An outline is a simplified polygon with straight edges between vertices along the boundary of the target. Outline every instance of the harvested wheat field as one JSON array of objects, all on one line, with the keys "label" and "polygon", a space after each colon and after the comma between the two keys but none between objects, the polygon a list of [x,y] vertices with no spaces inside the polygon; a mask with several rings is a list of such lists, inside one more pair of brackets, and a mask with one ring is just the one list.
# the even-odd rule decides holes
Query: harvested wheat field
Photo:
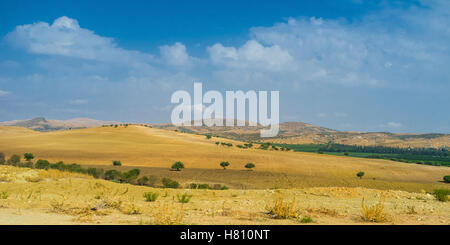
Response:
[{"label": "harvested wheat field", "polygon": [[[49,132],[39,132],[18,127],[0,127],[0,150],[8,156],[28,152],[34,153],[37,159],[46,159],[52,162],[63,161],[67,163],[76,163],[84,165],[101,165],[110,166],[113,160],[120,160],[124,166],[150,167],[168,169],[174,161],[182,161],[188,171],[209,172],[201,175],[212,177],[219,180],[227,179],[229,184],[235,187],[240,186],[251,188],[289,188],[319,186],[336,186],[353,187],[360,186],[379,189],[397,189],[411,191],[430,190],[446,185],[441,182],[443,176],[450,174],[450,169],[446,167],[427,166],[374,159],[367,159],[309,153],[272,151],[258,149],[254,147],[249,149],[242,149],[234,146],[246,143],[215,137],[208,140],[205,136],[137,126],[126,127],[105,127]],[[233,171],[209,171],[222,169],[218,164],[223,161],[227,161],[231,163],[228,169]],[[248,162],[255,163],[255,174],[246,172],[244,166]],[[174,177],[182,181],[191,181],[190,175],[183,172]],[[354,176],[358,171],[362,171],[366,173],[364,180],[360,180]],[[217,145],[214,142],[226,142],[233,143],[232,147]],[[245,181],[255,175],[262,176],[253,182]],[[242,184],[232,180],[243,179]],[[165,172],[159,175],[164,176]]]},{"label": "harvested wheat field", "polygon": [[[5,166],[0,166],[1,181],[0,186],[0,224],[7,224],[306,224],[450,224],[450,204],[443,202],[439,202],[431,194],[388,190],[384,191],[364,188],[350,188],[340,187],[263,190],[200,190],[164,189],[120,184],[92,178],[88,176],[51,170],[38,170]],[[146,202],[143,196],[145,192],[157,193],[157,199],[152,202]],[[191,197],[187,203],[180,203],[183,193]],[[367,212],[363,212],[362,199]]]},{"label": "harvested wheat field", "polygon": [[[37,159],[46,159],[52,162],[78,163],[86,167],[93,167],[124,172],[139,167],[141,176],[152,176],[160,183],[162,178],[170,178],[180,183],[179,189],[161,188],[161,184],[152,185],[153,187],[124,184],[93,178],[87,175],[54,170],[42,170],[0,165],[0,223],[5,224],[306,224],[450,224],[450,205],[446,202],[440,202],[431,194],[434,189],[447,188],[448,184],[442,182],[442,176],[450,174],[450,168],[401,163],[392,161],[317,154],[256,149],[258,145],[246,150],[235,146],[246,143],[215,137],[208,139],[204,136],[139,126],[123,127],[105,127],[49,132],[39,132],[18,127],[0,127],[0,151],[9,157],[13,154],[33,153]],[[227,186],[228,190],[196,189],[187,189],[191,183]],[[182,161],[186,168],[181,171],[169,171],[170,166],[176,161]],[[231,162],[230,166],[225,170],[218,165],[223,161]],[[250,162],[257,166],[251,171],[245,169],[244,165]],[[112,166],[112,160],[120,160],[124,166]],[[234,146],[223,146],[215,142],[231,142]],[[355,177],[360,170],[366,173],[362,179]]]}]

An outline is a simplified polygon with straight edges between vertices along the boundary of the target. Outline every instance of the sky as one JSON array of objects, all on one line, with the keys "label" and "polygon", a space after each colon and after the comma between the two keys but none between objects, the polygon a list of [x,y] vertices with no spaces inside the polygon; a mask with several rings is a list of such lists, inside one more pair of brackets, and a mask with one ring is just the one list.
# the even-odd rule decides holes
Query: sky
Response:
[{"label": "sky", "polygon": [[170,122],[171,109],[176,105],[169,103],[172,93],[180,89],[193,92],[193,82],[203,82],[203,91],[251,90],[280,91],[280,121],[300,121],[339,130],[438,133],[450,133],[450,68],[450,2],[446,0],[414,1],[373,1],[353,0],[331,1],[170,1],[40,1],[2,0],[0,4],[0,121],[29,119],[40,116],[62,120],[80,117],[128,122],[142,122],[163,123]]}]

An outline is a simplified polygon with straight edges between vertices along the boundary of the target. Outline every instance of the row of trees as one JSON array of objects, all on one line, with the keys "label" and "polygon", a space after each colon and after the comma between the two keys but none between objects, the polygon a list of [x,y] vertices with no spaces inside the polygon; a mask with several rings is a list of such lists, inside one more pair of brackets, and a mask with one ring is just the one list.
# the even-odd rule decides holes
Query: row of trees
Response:
[{"label": "row of trees", "polygon": [[446,157],[450,156],[450,150],[443,148],[406,148],[394,147],[374,146],[370,146],[350,145],[338,144],[330,143],[323,146],[318,149],[318,151],[327,152],[356,152],[369,153],[392,154],[402,154],[423,155]]},{"label": "row of trees", "polygon": [[[179,171],[184,168],[185,168],[183,163],[179,161],[176,161],[171,167],[172,170]],[[222,162],[221,161],[220,165],[225,171],[227,167],[230,166],[230,163],[226,161]],[[250,170],[255,167],[255,164],[251,163],[247,163],[244,167]]]}]

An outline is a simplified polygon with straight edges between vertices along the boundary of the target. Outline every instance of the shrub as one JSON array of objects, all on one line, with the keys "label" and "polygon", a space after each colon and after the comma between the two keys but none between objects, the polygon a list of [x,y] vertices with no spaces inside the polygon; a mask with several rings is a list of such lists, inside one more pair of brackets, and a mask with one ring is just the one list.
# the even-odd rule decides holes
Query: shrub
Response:
[{"label": "shrub", "polygon": [[78,173],[83,173],[86,171],[80,166],[82,165],[76,164],[71,164],[66,167],[68,167],[68,171]]},{"label": "shrub", "polygon": [[192,197],[193,196],[186,193],[184,193],[184,194],[180,196],[181,195],[177,195],[178,202],[183,203],[188,203],[191,199]]},{"label": "shrub", "polygon": [[126,172],[122,173],[121,180],[124,182],[128,183],[132,183],[136,180],[140,173],[140,170],[138,169],[133,169]]},{"label": "shrub", "polygon": [[105,172],[104,177],[106,180],[119,181],[121,180],[121,172],[116,170],[109,170]]},{"label": "shrub", "polygon": [[195,183],[191,183],[190,185],[189,183],[189,188],[192,189],[197,189],[198,185]]},{"label": "shrub", "polygon": [[365,173],[361,171],[357,173],[356,176],[360,178],[361,180],[362,178],[363,177]]},{"label": "shrub", "polygon": [[435,190],[434,190],[433,194],[437,200],[443,202],[447,202],[448,200],[448,195],[450,195],[450,190],[446,189],[437,189]]},{"label": "shrub", "polygon": [[450,175],[446,175],[448,176],[444,176],[443,179],[445,183],[450,183]]},{"label": "shrub", "polygon": [[347,156],[350,154],[348,152],[344,152],[344,155]]},{"label": "shrub", "polygon": [[163,178],[162,181],[163,187],[166,188],[177,188],[179,187],[179,183],[176,181],[169,178]]},{"label": "shrub", "polygon": [[155,176],[150,176],[149,175],[148,180],[147,186],[154,187],[156,184],[158,180],[159,179]]},{"label": "shrub", "polygon": [[222,162],[221,161],[220,166],[223,167],[224,171],[226,168],[227,167],[231,164],[228,162]]},{"label": "shrub", "polygon": [[4,191],[0,192],[0,199],[7,199],[9,195],[7,191]]},{"label": "shrub", "polygon": [[29,161],[28,161],[24,163],[18,163],[17,165],[18,167],[27,168],[33,168],[33,163]]},{"label": "shrub", "polygon": [[215,142],[216,145],[219,145],[221,143],[219,142]]},{"label": "shrub", "polygon": [[34,159],[34,155],[31,153],[26,153],[25,152],[24,157],[26,161],[32,161],[30,160]]},{"label": "shrub", "polygon": [[121,161],[115,160],[113,162],[113,166],[122,166],[122,165]]},{"label": "shrub", "polygon": [[299,221],[302,223],[312,223],[313,221],[313,220],[310,216],[306,216],[304,217]]},{"label": "shrub", "polygon": [[153,202],[156,201],[159,195],[158,193],[150,192],[145,192],[143,195],[143,196],[145,199],[145,201],[149,202]]},{"label": "shrub", "polygon": [[218,190],[226,190],[229,188],[227,186],[223,186],[220,184],[214,184],[213,188],[211,189]]},{"label": "shrub", "polygon": [[6,161],[4,153],[0,152],[0,165],[4,165]]},{"label": "shrub", "polygon": [[291,203],[285,202],[281,198],[276,200],[275,201],[273,207],[265,208],[269,211],[269,215],[276,219],[283,219],[296,218],[297,216],[297,212],[295,208],[295,197]]},{"label": "shrub", "polygon": [[212,136],[209,134],[207,135],[206,136],[207,139],[211,139]]},{"label": "shrub", "polygon": [[66,170],[68,169],[68,165],[67,167],[62,161],[59,161],[59,162],[52,164],[51,163],[49,167],[52,169],[56,169],[62,171]]},{"label": "shrub", "polygon": [[255,164],[251,163],[247,163],[245,166],[245,168],[249,169],[250,170],[255,167]]},{"label": "shrub", "polygon": [[361,203],[362,209],[362,218],[364,221],[371,222],[382,222],[386,220],[386,216],[384,212],[384,198],[385,197],[381,196],[378,203],[372,206],[365,205],[364,201],[364,197],[362,200],[362,205]]},{"label": "shrub", "polygon": [[146,176],[144,176],[142,177],[137,180],[137,184],[143,186],[148,184],[149,178]]},{"label": "shrub", "polygon": [[88,174],[94,177],[95,178],[99,178],[103,177],[104,173],[104,170],[102,168],[96,169],[98,168],[88,168],[87,170],[87,174]]},{"label": "shrub", "polygon": [[39,159],[35,164],[35,168],[40,169],[45,169],[47,170],[49,168],[50,164],[47,160],[43,160]]},{"label": "shrub", "polygon": [[15,166],[20,162],[21,158],[19,155],[13,155],[8,159],[7,164],[10,165]]},{"label": "shrub", "polygon": [[207,184],[198,184],[198,189],[210,189],[210,186]]},{"label": "shrub", "polygon": [[171,168],[176,170],[177,171],[181,171],[179,170],[184,168],[184,164],[182,162],[178,161],[174,163],[171,167]]}]

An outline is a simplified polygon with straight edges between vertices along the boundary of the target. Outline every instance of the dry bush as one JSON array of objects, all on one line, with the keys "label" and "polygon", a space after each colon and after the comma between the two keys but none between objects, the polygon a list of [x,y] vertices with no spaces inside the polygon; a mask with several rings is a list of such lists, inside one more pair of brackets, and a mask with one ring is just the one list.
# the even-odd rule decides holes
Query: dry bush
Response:
[{"label": "dry bush", "polygon": [[384,196],[380,196],[380,198],[377,204],[370,206],[365,204],[365,201],[363,197],[362,202],[362,219],[367,222],[382,222],[386,221],[386,215],[384,211],[385,205],[384,207],[384,203],[385,199]]},{"label": "dry bush", "polygon": [[183,219],[184,214],[184,210],[183,209],[184,205],[180,205],[178,209],[177,209],[175,205],[169,205],[166,203],[162,204],[161,204],[155,208],[156,212],[154,215],[154,224],[157,225],[180,225]]},{"label": "dry bush", "polygon": [[6,171],[5,171],[1,173],[0,174],[0,183],[3,182],[12,182],[13,179],[10,174]]},{"label": "dry bush", "polygon": [[120,205],[119,210],[120,211],[124,214],[130,215],[134,215],[141,214],[142,212],[141,208],[139,208],[133,201],[129,201],[131,202],[122,203],[122,205]]},{"label": "dry bush", "polygon": [[42,178],[36,175],[31,175],[29,176],[25,176],[24,178],[27,182],[36,183],[41,181],[42,179]]},{"label": "dry bush", "polygon": [[4,191],[0,192],[0,199],[7,199],[9,195],[7,191]]},{"label": "dry bush", "polygon": [[415,210],[415,206],[407,206],[408,212],[407,210],[407,214],[417,214],[417,211]]},{"label": "dry bush", "polygon": [[298,214],[295,208],[295,196],[291,203],[287,202],[288,201],[284,202],[283,198],[279,198],[275,200],[274,205],[270,207],[266,207],[266,208],[271,216],[276,219],[282,219],[297,218]]}]

